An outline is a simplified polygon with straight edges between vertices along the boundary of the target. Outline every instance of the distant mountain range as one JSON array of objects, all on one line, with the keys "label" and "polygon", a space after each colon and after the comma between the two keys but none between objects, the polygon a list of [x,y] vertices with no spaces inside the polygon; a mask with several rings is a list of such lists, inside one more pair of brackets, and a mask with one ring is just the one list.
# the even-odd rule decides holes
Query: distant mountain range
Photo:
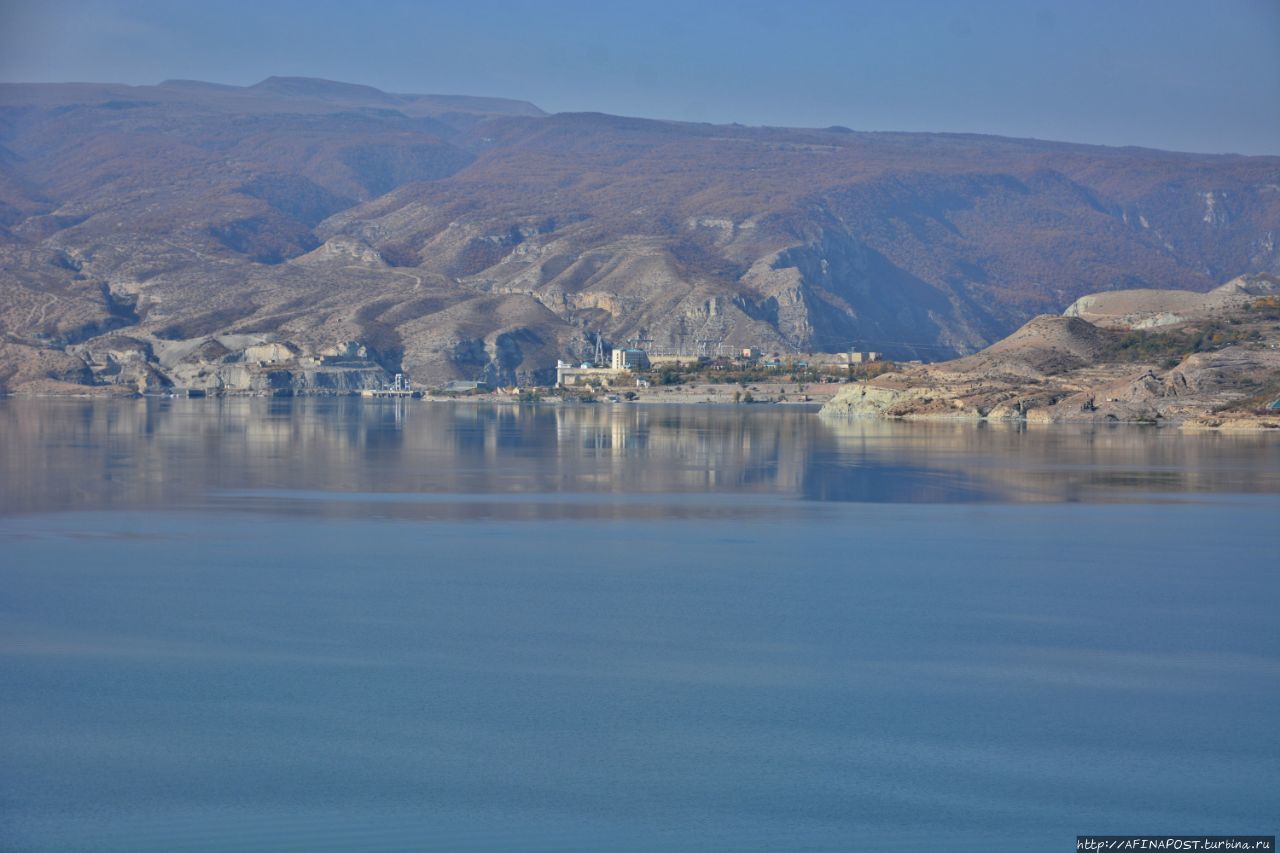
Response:
[{"label": "distant mountain range", "polygon": [[[505,382],[544,377],[557,358],[582,357],[594,339],[688,352],[751,345],[777,351],[864,348],[927,360],[977,351],[1039,313],[1058,313],[1084,293],[1137,288],[1204,290],[1244,272],[1280,273],[1280,157],[1209,156],[981,136],[709,125],[586,114],[546,114],[526,101],[391,93],[361,85],[274,76],[248,88],[178,80],[148,87],[99,84],[0,85],[0,361],[0,381],[104,382],[114,373],[80,371],[67,359],[86,348],[110,349],[126,338],[147,369],[124,374],[147,384],[175,382],[156,353],[181,344],[196,353],[209,340],[280,341],[300,354],[362,350],[385,371],[407,370],[420,384],[460,378]],[[219,343],[216,359],[242,357]]]}]

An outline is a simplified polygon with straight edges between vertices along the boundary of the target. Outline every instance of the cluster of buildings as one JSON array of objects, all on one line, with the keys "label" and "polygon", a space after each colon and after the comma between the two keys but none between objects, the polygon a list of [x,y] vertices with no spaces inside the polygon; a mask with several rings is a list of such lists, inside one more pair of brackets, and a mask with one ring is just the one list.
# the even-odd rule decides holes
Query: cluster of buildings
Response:
[{"label": "cluster of buildings", "polygon": [[[623,384],[637,384],[644,380],[632,379],[632,373],[668,365],[690,365],[705,361],[705,357],[689,354],[653,354],[637,348],[614,348],[608,366],[595,362],[584,362],[577,365],[558,359],[556,367],[556,385],[562,387],[581,385],[616,386]],[[768,368],[791,366],[803,369],[810,367],[850,370],[856,365],[879,361],[883,355],[877,352],[808,353],[791,355],[784,361],[777,357],[765,359],[758,347],[744,347],[740,352],[739,361]]]},{"label": "cluster of buildings", "polygon": [[[615,348],[612,353],[609,366],[599,366],[591,362],[584,362],[577,366],[562,360],[557,360],[556,371],[556,385],[562,387],[577,385],[597,384],[606,386],[618,384],[634,371],[645,370],[654,366],[654,362],[644,350],[632,348]],[[689,356],[686,360],[697,360]]]}]

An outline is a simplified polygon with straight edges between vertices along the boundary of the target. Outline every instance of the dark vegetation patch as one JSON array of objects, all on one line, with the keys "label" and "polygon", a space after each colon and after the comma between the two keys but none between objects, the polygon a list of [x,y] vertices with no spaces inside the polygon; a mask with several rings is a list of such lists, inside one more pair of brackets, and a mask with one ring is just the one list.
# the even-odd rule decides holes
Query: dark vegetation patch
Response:
[{"label": "dark vegetation patch", "polygon": [[1249,319],[1264,320],[1280,320],[1280,296],[1263,296],[1246,306],[1247,315]]},{"label": "dark vegetation patch", "polygon": [[401,371],[404,351],[403,341],[395,326],[385,320],[382,316],[398,304],[398,300],[381,300],[361,307],[357,312],[355,318],[361,329],[361,340],[369,350],[371,358],[386,370],[393,373]]},{"label": "dark vegetation patch", "polygon": [[117,111],[137,109],[142,108],[159,106],[159,102],[151,101],[112,100],[100,103],[98,108]]},{"label": "dark vegetation patch", "polygon": [[239,188],[238,192],[264,201],[286,215],[312,228],[335,213],[350,207],[355,203],[352,199],[336,194],[301,176],[282,174],[259,175]]},{"label": "dark vegetation patch", "polygon": [[442,143],[424,143],[405,145],[371,143],[347,148],[340,153],[340,159],[350,170],[355,180],[373,196],[382,195],[397,187],[410,182],[436,180],[453,175],[472,161],[471,155],[455,147]]},{"label": "dark vegetation patch", "polygon": [[558,284],[566,290],[571,291],[579,289],[587,285],[593,277],[600,273],[605,267],[608,259],[598,254],[589,254],[584,256],[569,256],[568,261],[559,272],[555,272],[555,278],[563,277]]},{"label": "dark vegetation patch", "polygon": [[1194,328],[1166,331],[1131,331],[1121,335],[1103,349],[1098,358],[1100,362],[1143,363],[1159,363],[1168,368],[1173,367],[1185,357],[1192,354],[1219,350],[1230,345],[1258,341],[1262,336],[1258,330],[1234,328],[1227,324],[1215,322]]},{"label": "dark vegetation patch", "polygon": [[0,227],[6,227],[19,223],[24,217],[22,211],[18,208],[10,204],[0,201]]},{"label": "dark vegetation patch", "polygon": [[748,271],[748,265],[725,257],[709,238],[698,235],[672,243],[670,250],[673,259],[688,273],[705,275],[723,280],[737,280]]},{"label": "dark vegetation patch", "polygon": [[280,333],[284,326],[292,321],[311,315],[310,309],[289,311],[281,311],[261,316],[256,316],[226,331],[230,334],[259,335],[271,333]]},{"label": "dark vegetation patch", "polygon": [[209,233],[223,245],[235,252],[246,255],[255,262],[270,265],[280,264],[286,260],[317,248],[321,243],[310,230],[295,222],[268,217],[250,217],[219,225],[210,226]]},{"label": "dark vegetation patch", "polygon": [[83,215],[42,215],[32,217],[26,220],[24,227],[27,238],[38,241],[54,234],[85,222],[90,217],[86,214]]},{"label": "dark vegetation patch", "polygon": [[57,251],[50,260],[51,265],[66,270],[74,272],[80,272],[83,264],[64,251]]},{"label": "dark vegetation patch", "polygon": [[397,303],[389,307],[387,311],[378,318],[382,321],[397,326],[426,315],[436,313],[443,310],[449,305],[449,301],[440,297],[423,297],[416,299]]},{"label": "dark vegetation patch", "polygon": [[109,285],[104,281],[100,286],[100,290],[106,310],[111,317],[127,324],[136,324],[140,318],[137,312],[137,297],[126,294],[118,294],[110,290]]},{"label": "dark vegetation patch", "polygon": [[232,351],[214,339],[205,341],[183,360],[190,363],[211,363],[220,361],[231,355]]},{"label": "dark vegetation patch", "polygon": [[898,370],[893,361],[881,361],[853,366],[852,371],[841,365],[816,365],[790,360],[782,360],[776,352],[770,356],[777,364],[770,365],[723,357],[711,359],[697,359],[679,365],[667,364],[639,374],[655,385],[679,385],[691,382],[742,386],[744,390],[753,383],[806,383],[863,381]]},{"label": "dark vegetation patch", "polygon": [[449,269],[451,275],[459,278],[476,274],[496,264],[512,250],[524,238],[517,233],[475,238],[469,240],[455,258]]},{"label": "dark vegetation patch", "polygon": [[1271,408],[1271,404],[1280,400],[1280,371],[1274,371],[1257,378],[1251,393],[1243,398],[1215,408],[1214,413],[1249,413],[1276,416],[1280,411]]},{"label": "dark vegetation patch", "polygon": [[456,342],[449,353],[449,359],[456,365],[460,367],[477,368],[483,368],[488,361],[488,355],[483,339],[478,338],[462,339]]},{"label": "dark vegetation patch", "polygon": [[408,240],[381,245],[378,249],[380,255],[387,264],[392,267],[418,267],[421,263],[420,251]]},{"label": "dark vegetation patch", "polygon": [[554,256],[543,261],[539,268],[539,285],[545,285],[563,273],[577,260],[577,256],[569,254],[563,254]]},{"label": "dark vegetation patch", "polygon": [[42,336],[47,344],[55,348],[61,348],[77,344],[106,333],[131,325],[128,321],[118,317],[109,317],[98,320],[83,323],[62,331],[58,334],[51,336]]}]

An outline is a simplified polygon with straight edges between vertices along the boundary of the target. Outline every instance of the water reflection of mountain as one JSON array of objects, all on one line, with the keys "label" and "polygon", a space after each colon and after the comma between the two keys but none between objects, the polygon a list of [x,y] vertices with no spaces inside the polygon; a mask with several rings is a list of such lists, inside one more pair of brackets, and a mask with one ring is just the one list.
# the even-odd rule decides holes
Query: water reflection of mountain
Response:
[{"label": "water reflection of mountain", "polygon": [[1280,491],[1280,440],[1270,435],[1192,435],[1127,427],[1103,429],[1024,428],[994,424],[831,421],[794,409],[618,406],[500,406],[336,399],[294,400],[228,399],[220,400],[8,400],[0,402],[2,512],[223,505],[236,508],[386,515],[405,518],[546,517],[706,516],[713,513],[778,511],[789,500],[896,502],[1126,499],[1149,493]]}]

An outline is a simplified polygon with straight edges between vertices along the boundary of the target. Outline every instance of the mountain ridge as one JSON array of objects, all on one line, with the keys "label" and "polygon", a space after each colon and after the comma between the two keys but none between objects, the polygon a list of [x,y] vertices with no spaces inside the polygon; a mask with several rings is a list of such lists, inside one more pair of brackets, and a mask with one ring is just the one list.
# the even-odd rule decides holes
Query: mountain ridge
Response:
[{"label": "mountain ridge", "polygon": [[175,330],[268,335],[314,352],[355,340],[424,382],[483,377],[506,382],[543,376],[559,357],[580,358],[597,333],[613,344],[639,340],[669,350],[756,345],[785,350],[881,349],[902,358],[976,352],[1039,313],[1056,313],[1087,293],[1139,286],[1205,291],[1242,272],[1280,272],[1280,157],[1202,155],[964,134],[925,134],[713,125],[588,113],[546,114],[530,103],[503,99],[394,94],[358,84],[274,76],[246,88],[177,80],[151,87],[86,84],[0,84],[0,333],[13,346],[62,350],[103,334],[172,335]]}]

